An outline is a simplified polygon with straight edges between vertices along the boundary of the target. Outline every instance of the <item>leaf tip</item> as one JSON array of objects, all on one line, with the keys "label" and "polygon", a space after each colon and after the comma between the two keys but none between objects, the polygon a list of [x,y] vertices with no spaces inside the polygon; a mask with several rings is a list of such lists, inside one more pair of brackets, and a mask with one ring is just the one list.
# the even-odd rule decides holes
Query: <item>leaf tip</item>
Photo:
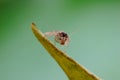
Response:
[{"label": "leaf tip", "polygon": [[31,27],[33,29],[34,29],[36,25],[33,21]]},{"label": "leaf tip", "polygon": [[32,25],[36,26],[37,25],[33,22],[32,21]]}]

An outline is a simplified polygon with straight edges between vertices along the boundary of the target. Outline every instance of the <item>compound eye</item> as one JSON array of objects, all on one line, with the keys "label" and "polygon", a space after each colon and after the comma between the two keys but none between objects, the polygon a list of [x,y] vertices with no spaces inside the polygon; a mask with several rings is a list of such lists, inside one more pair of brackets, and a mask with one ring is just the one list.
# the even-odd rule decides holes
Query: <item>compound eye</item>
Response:
[{"label": "compound eye", "polygon": [[68,37],[68,36],[65,32],[61,32],[61,37]]}]

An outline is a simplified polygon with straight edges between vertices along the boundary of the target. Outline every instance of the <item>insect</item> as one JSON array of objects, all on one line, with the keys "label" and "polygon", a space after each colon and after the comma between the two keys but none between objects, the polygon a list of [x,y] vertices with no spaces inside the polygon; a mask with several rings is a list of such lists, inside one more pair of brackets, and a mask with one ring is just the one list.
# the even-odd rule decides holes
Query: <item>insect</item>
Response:
[{"label": "insect", "polygon": [[63,31],[54,31],[52,32],[47,32],[43,34],[46,36],[54,36],[54,40],[61,45],[66,45],[67,46],[68,45],[70,40],[68,34]]}]

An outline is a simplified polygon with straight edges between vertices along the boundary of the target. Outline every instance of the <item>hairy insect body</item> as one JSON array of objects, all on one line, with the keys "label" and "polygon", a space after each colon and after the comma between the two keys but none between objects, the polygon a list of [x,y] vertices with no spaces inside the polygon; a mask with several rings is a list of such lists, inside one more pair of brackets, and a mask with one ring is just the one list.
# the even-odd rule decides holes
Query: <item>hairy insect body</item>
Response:
[{"label": "hairy insect body", "polygon": [[69,37],[68,34],[63,31],[55,31],[51,32],[47,32],[43,35],[48,36],[54,36],[54,40],[61,45],[68,45],[69,41]]}]

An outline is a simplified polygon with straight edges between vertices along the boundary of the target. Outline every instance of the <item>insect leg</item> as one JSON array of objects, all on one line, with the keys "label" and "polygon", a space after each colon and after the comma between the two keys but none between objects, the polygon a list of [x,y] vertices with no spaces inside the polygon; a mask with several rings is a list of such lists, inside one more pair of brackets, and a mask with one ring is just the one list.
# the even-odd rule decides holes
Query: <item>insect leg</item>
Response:
[{"label": "insect leg", "polygon": [[52,32],[47,32],[43,34],[48,37],[53,36],[57,33],[54,31]]}]

